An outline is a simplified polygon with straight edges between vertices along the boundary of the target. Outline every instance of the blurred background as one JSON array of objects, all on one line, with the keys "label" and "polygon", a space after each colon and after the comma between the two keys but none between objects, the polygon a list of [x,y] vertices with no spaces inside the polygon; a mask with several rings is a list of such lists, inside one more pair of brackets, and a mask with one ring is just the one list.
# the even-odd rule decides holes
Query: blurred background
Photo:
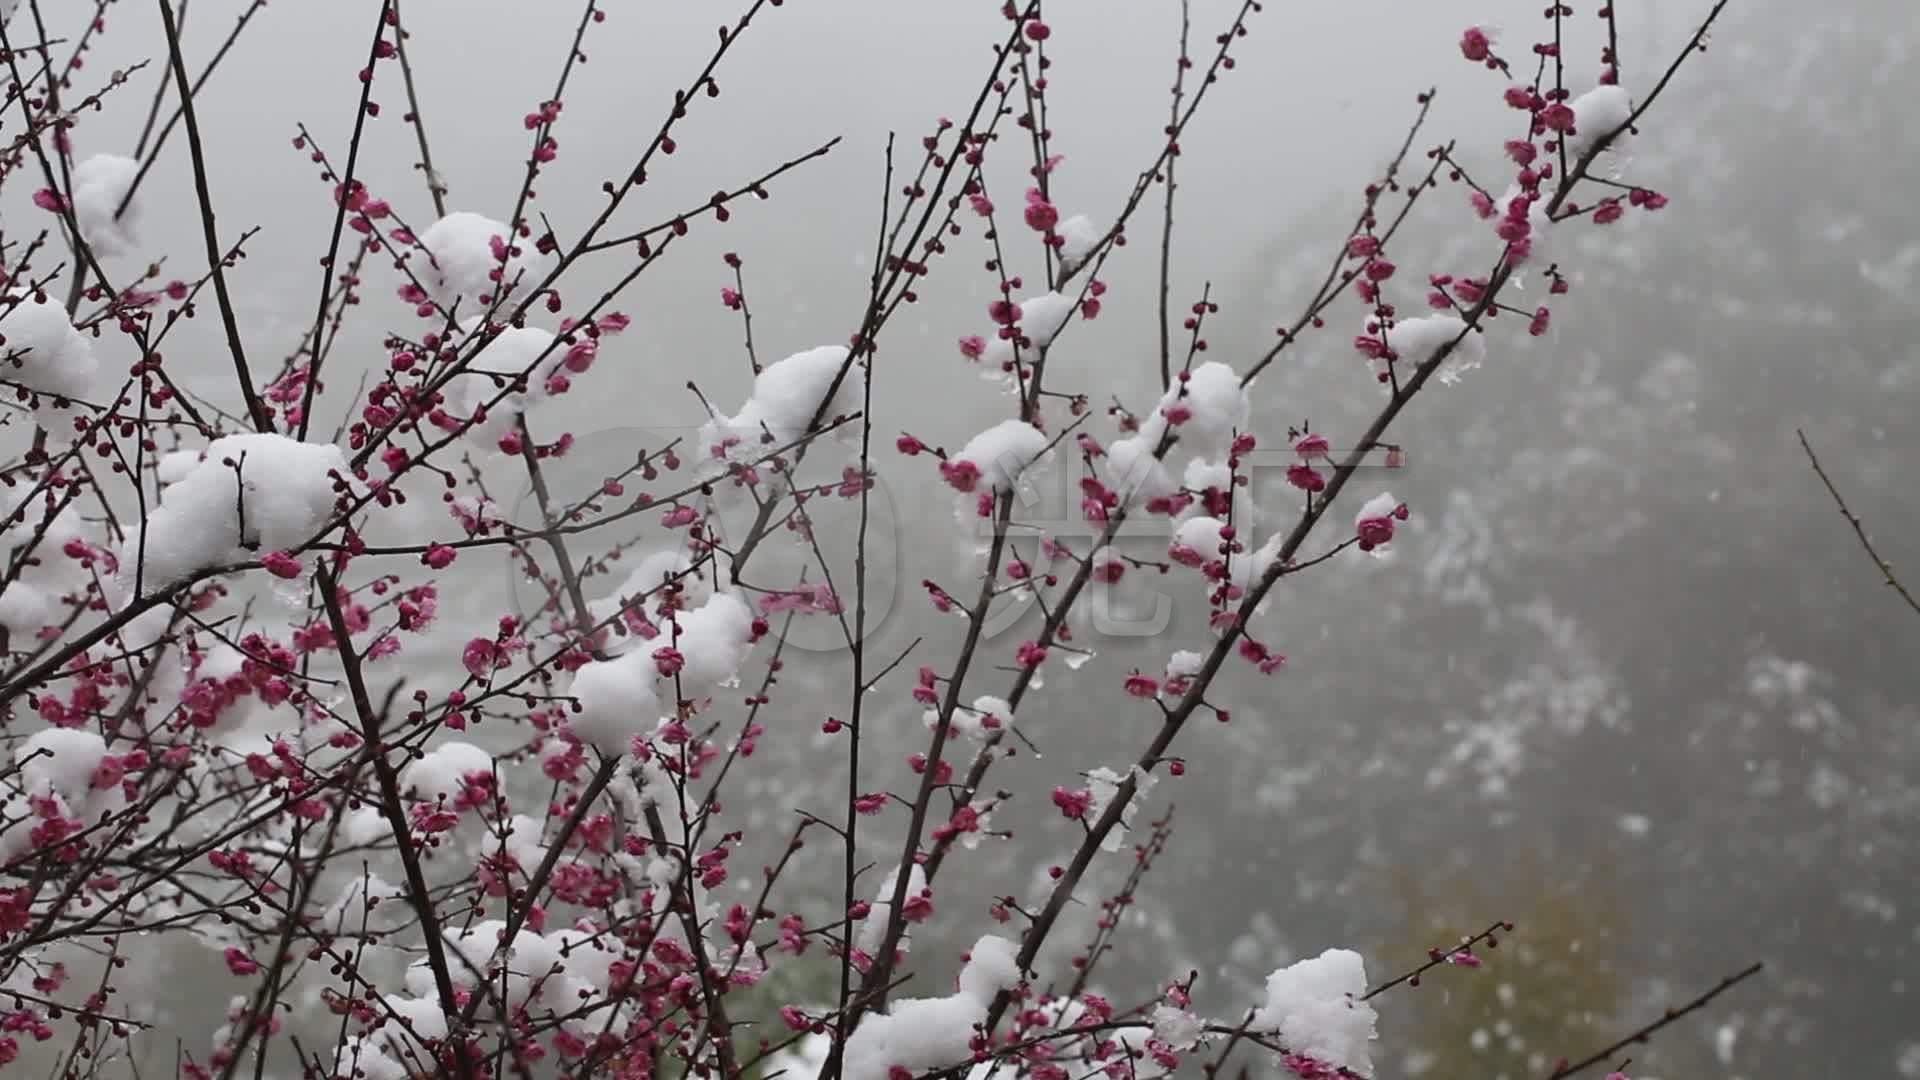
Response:
[{"label": "blurred background", "polygon": [[[1358,486],[1357,502],[1385,483],[1415,511],[1391,561],[1340,560],[1279,589],[1260,633],[1291,659],[1271,680],[1233,666],[1220,697],[1234,719],[1188,730],[1186,778],[1162,780],[1142,813],[1176,807],[1173,841],[1138,897],[1105,975],[1123,998],[1197,969],[1196,1007],[1235,1016],[1274,967],[1334,944],[1360,948],[1377,978],[1502,917],[1519,925],[1480,971],[1446,970],[1383,1003],[1381,1074],[1496,1079],[1540,1075],[1756,959],[1767,973],[1634,1054],[1636,1076],[1920,1076],[1920,1031],[1909,973],[1920,938],[1920,753],[1911,659],[1920,624],[1881,583],[1804,460],[1794,430],[1805,432],[1895,564],[1920,547],[1912,417],[1920,398],[1920,221],[1912,0],[1734,0],[1705,54],[1689,62],[1645,124],[1623,173],[1673,204],[1555,246],[1573,285],[1543,339],[1500,319],[1483,370],[1422,396],[1396,430],[1408,467]],[[938,116],[964,116],[1005,25],[990,0],[793,0],[762,13],[616,228],[657,223],[838,134],[844,142],[720,224],[702,223],[615,305],[635,318],[577,390],[537,412],[537,434],[580,440],[556,482],[573,491],[704,416],[686,381],[729,409],[751,382],[722,252],[741,254],[761,359],[846,340],[862,314],[887,132],[911,156]],[[1213,290],[1208,356],[1245,368],[1304,305],[1428,86],[1440,93],[1418,148],[1457,138],[1462,160],[1492,176],[1511,125],[1498,78],[1459,57],[1464,26],[1502,25],[1502,51],[1522,56],[1541,25],[1536,2],[1299,0],[1268,5],[1183,141],[1172,265],[1176,305]],[[262,11],[198,103],[224,237],[260,225],[236,281],[242,327],[257,357],[291,352],[320,300],[317,265],[334,218],[331,188],[291,141],[300,122],[343,160],[376,2],[277,3]],[[1043,795],[1081,770],[1128,761],[1159,720],[1123,695],[1120,678],[1198,640],[1205,599],[1190,578],[1137,574],[1129,603],[1171,598],[1164,634],[1099,641],[1095,664],[1050,673],[1019,719],[1039,749],[996,768],[989,783],[1020,794],[994,823],[1015,833],[963,854],[939,880],[939,916],[916,936],[933,972],[984,931],[991,896],[1024,896],[1077,839]],[[577,15],[569,4],[407,0],[410,53],[449,207],[508,217],[528,150],[521,117],[549,95]],[[1161,140],[1181,12],[1174,0],[1053,0],[1049,104],[1061,210],[1110,220]],[[619,2],[589,35],[535,204],[569,238],[598,213],[600,180],[626,172],[735,5]],[[970,230],[884,336],[874,382],[877,445],[903,430],[952,447],[1013,411],[959,356],[954,339],[985,330],[987,246]],[[927,612],[917,581],[965,586],[975,538],[928,464],[884,451],[877,503],[875,648],[883,657],[924,636],[914,664],[950,655],[957,624]],[[823,714],[845,707],[846,657],[826,622],[801,628],[769,728],[728,813],[778,845],[797,806],[826,811],[845,789],[840,752],[817,735]],[[1108,266],[1105,310],[1053,350],[1048,385],[1142,408],[1156,392],[1155,214]],[[1351,299],[1257,383],[1255,420],[1269,443],[1305,419],[1341,446],[1379,406],[1379,392],[1348,344],[1363,316]],[[84,90],[143,58],[154,61],[74,131],[76,154],[126,151],[166,61],[152,6],[122,0],[81,78]],[[1429,272],[1483,272],[1498,252],[1456,185],[1426,197],[1396,252],[1404,307]],[[395,69],[383,66],[359,174],[411,222],[432,218]],[[173,277],[202,266],[184,139],[175,138],[147,186],[141,252],[115,262],[124,276],[165,253]],[[373,264],[329,376],[316,429],[331,430],[388,329],[418,329],[392,269]],[[450,648],[390,672],[431,686],[474,623],[536,599],[503,560],[464,559],[441,605]],[[1710,5],[1697,0],[1618,0],[1625,86],[1644,93]],[[233,985],[211,952],[155,966],[151,1007],[191,1042],[211,1030]],[[899,786],[924,732],[902,674],[873,697],[867,790]],[[191,387],[235,405],[211,306],[167,357]],[[198,71],[244,4],[191,0],[185,51]],[[1078,946],[1130,860],[1102,862],[1059,940]],[[1590,2],[1576,3],[1570,83],[1591,85],[1604,32]],[[1194,52],[1206,56],[1238,4],[1194,0]],[[564,289],[580,304],[627,268],[612,252]],[[46,224],[17,182],[4,207],[10,238]],[[430,486],[390,528],[449,527]],[[1014,202],[1026,151],[1002,146],[998,201]],[[806,551],[769,551],[768,579],[798,571]],[[999,665],[1038,616],[996,634]],[[842,552],[850,523],[822,516],[828,551]],[[78,3],[47,7],[56,34],[81,17]],[[968,693],[1003,693],[1007,675],[989,669]],[[797,883],[838,878],[826,856]],[[822,449],[820,470],[834,476],[847,451]],[[1038,276],[1031,243],[1013,264]]]}]

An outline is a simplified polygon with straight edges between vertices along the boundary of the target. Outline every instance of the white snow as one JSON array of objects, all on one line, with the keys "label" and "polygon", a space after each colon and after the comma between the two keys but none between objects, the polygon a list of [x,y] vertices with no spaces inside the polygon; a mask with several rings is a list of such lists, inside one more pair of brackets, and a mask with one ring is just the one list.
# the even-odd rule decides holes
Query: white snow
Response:
[{"label": "white snow", "polygon": [[161,455],[156,465],[156,477],[161,485],[165,486],[174,484],[185,478],[204,458],[203,452],[196,450],[175,450]]},{"label": "white snow", "polygon": [[861,399],[862,375],[850,365],[836,388],[832,385],[850,356],[844,346],[824,346],[793,354],[766,366],[755,378],[753,390],[739,412],[730,418],[716,417],[701,429],[701,444],[709,449],[724,448],[728,457],[752,458],[804,436],[817,413],[824,423],[857,410]]},{"label": "white snow", "polygon": [[410,764],[401,776],[401,789],[422,800],[430,802],[442,798],[452,801],[464,788],[467,777],[476,774],[492,775],[494,759],[491,754],[472,744],[461,741],[449,741],[438,746]]},{"label": "white snow", "polygon": [[[753,645],[753,615],[746,603],[731,593],[717,593],[695,610],[675,612],[654,639],[638,642],[614,659],[589,663],[576,672],[570,693],[580,704],[583,711],[569,716],[569,729],[580,740],[611,756],[628,753],[633,735],[652,732],[662,715],[661,703],[681,698],[694,701],[736,678]],[[666,649],[677,650],[683,661],[677,675],[663,673],[659,654]]]},{"label": "white snow", "polygon": [[[677,580],[680,586],[679,600],[682,606],[701,602],[711,594],[709,583],[704,576],[689,573],[694,564],[684,549],[668,549],[653,552],[642,557],[620,587],[607,595],[589,603],[589,613],[595,625],[606,622],[622,611],[637,607],[652,621],[662,599],[661,590],[668,583]],[[608,655],[621,655],[643,644],[648,640],[620,628],[608,627],[601,650]]]},{"label": "white snow", "polygon": [[[28,636],[65,620],[59,598],[83,592],[91,579],[87,569],[64,554],[69,541],[84,540],[81,515],[75,503],[62,505],[51,490],[34,491],[38,485],[26,480],[10,492],[0,492],[0,504],[6,515],[0,531],[0,549],[22,556],[30,546],[35,559],[22,561],[14,580],[0,591],[0,624],[16,635]],[[48,520],[49,511],[58,506],[59,510]]]},{"label": "white snow", "polygon": [[[1108,832],[1101,845],[1101,851],[1112,853],[1122,849],[1139,804],[1157,782],[1157,778],[1135,766],[1130,771],[1134,784],[1134,795],[1123,808],[1118,824]],[[1118,794],[1125,777],[1109,768],[1101,766],[1087,774],[1092,801],[1089,810],[1089,820],[1097,820],[1104,815],[1109,805]]]},{"label": "white snow", "polygon": [[971,1042],[977,1025],[983,1024],[994,996],[1018,985],[1019,977],[1013,946],[1003,939],[987,935],[974,944],[970,960],[959,976],[957,992],[946,997],[900,1000],[886,1013],[869,1013],[846,1043],[845,1074],[848,1080],[884,1080],[895,1065],[915,1074],[967,1062],[972,1058]]},{"label": "white snow", "polygon": [[131,188],[140,168],[138,160],[120,155],[96,154],[78,163],[71,172],[74,214],[82,234],[95,256],[105,258],[130,253],[138,242],[135,235],[141,211],[141,200],[128,201],[125,212],[116,214]]},{"label": "white snow", "polygon": [[1267,979],[1265,1005],[1254,1014],[1251,1029],[1274,1034],[1290,1051],[1308,1055],[1328,1065],[1368,1075],[1373,1072],[1368,1043],[1376,1038],[1376,1012],[1360,998],[1367,990],[1363,959],[1351,950],[1330,949],[1315,957],[1275,971]]},{"label": "white snow", "polygon": [[[856,934],[855,947],[872,957],[884,943],[893,893],[897,884],[898,870],[897,866],[884,880]],[[926,876],[923,868],[916,863],[911,868],[905,898],[910,900],[926,888]],[[903,930],[897,948],[905,952],[909,946],[909,935]]]},{"label": "white snow", "polygon": [[1008,419],[975,435],[951,460],[955,462],[966,462],[978,469],[980,478],[997,494],[1012,490],[1019,477],[1041,457],[1048,445],[1047,435],[1024,421]]},{"label": "white snow", "polygon": [[[459,211],[440,219],[418,236],[419,243],[431,256],[431,260],[415,260],[415,272],[431,298],[444,308],[453,308],[458,301],[457,315],[464,318],[489,305],[504,287],[508,295],[535,287],[550,270],[550,257],[538,253],[529,239],[517,242],[518,254],[510,254],[503,267],[494,250],[495,237],[504,242],[510,239],[508,226],[476,213]],[[497,282],[492,276],[497,268],[501,272]]]},{"label": "white snow", "polygon": [[1399,501],[1390,493],[1382,492],[1374,496],[1365,503],[1356,514],[1355,522],[1356,528],[1364,521],[1383,518],[1391,518],[1399,505]]},{"label": "white snow", "polygon": [[567,728],[577,739],[611,757],[628,754],[633,736],[654,729],[662,713],[655,686],[659,674],[649,653],[639,649],[612,660],[590,662],[576,671],[568,694],[577,700],[581,711],[568,714]]},{"label": "white snow", "polygon": [[58,794],[72,807],[80,807],[90,794],[92,777],[107,752],[105,741],[94,732],[75,729],[49,728],[33,734],[19,748],[15,755],[29,794]]},{"label": "white snow", "polygon": [[1104,232],[1087,215],[1074,215],[1059,223],[1055,231],[1064,240],[1059,252],[1063,266],[1073,268],[1085,261],[1102,237]]},{"label": "white snow", "polygon": [[[953,734],[980,741],[985,741],[1012,727],[1014,722],[1012,707],[1005,699],[991,695],[981,695],[969,706],[956,707],[949,727]],[[922,716],[930,731],[938,722],[939,710],[929,709]]]},{"label": "white snow", "polygon": [[1036,348],[1048,348],[1073,315],[1076,305],[1075,298],[1055,292],[1050,292],[1018,301],[1021,316],[1017,326]]},{"label": "white snow", "polygon": [[1154,454],[1166,432],[1166,420],[1156,412],[1132,435],[1114,441],[1106,447],[1104,475],[1106,485],[1125,500],[1149,500],[1172,494],[1178,487],[1168,469]]},{"label": "white snow", "polygon": [[[1469,331],[1466,322],[1455,316],[1441,314],[1401,320],[1387,330],[1387,343],[1400,357],[1397,368],[1403,380],[1410,377],[1411,369],[1427,362],[1448,343],[1459,341],[1436,370],[1435,376],[1442,384],[1456,384],[1465,372],[1478,368],[1485,361],[1485,336],[1476,331]],[[1376,370],[1385,371],[1384,364],[1376,361]]]},{"label": "white snow", "polygon": [[1247,390],[1241,386],[1239,375],[1226,363],[1211,361],[1193,368],[1175,379],[1161,403],[1161,414],[1177,404],[1185,406],[1190,417],[1174,428],[1184,450],[1204,458],[1225,458],[1235,434],[1248,429],[1251,404]]},{"label": "white snow", "polygon": [[129,583],[142,560],[140,579],[148,590],[168,588],[204,569],[253,558],[268,552],[295,549],[313,538],[334,515],[339,494],[335,477],[352,478],[344,453],[334,444],[307,443],[269,432],[226,436],[209,445],[204,460],[165,490],[163,503],[152,511],[120,552],[120,574]]},{"label": "white snow", "polygon": [[[1600,85],[1574,98],[1570,104],[1575,116],[1575,131],[1566,138],[1566,152],[1570,165],[1585,157],[1602,138],[1620,129],[1633,114],[1631,95],[1620,85]],[[1628,136],[1624,131],[1608,147],[1610,152],[1620,152]]]},{"label": "white snow", "polygon": [[39,393],[68,398],[85,398],[97,367],[89,341],[72,325],[64,308],[51,297],[37,298],[27,291],[15,289],[0,297],[0,343],[0,379]]}]

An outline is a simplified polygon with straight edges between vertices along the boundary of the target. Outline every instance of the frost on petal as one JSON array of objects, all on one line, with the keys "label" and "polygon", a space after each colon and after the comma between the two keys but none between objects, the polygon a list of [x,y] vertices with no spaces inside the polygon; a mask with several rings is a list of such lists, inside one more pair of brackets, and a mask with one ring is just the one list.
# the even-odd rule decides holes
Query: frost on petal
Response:
[{"label": "frost on petal", "polygon": [[414,258],[414,270],[430,296],[441,307],[455,310],[463,319],[491,305],[504,289],[506,295],[524,294],[542,281],[550,267],[550,258],[537,252],[525,239],[498,249],[507,256],[503,263],[495,247],[510,242],[510,229],[504,224],[474,212],[453,212],[433,223],[417,239],[431,259]]},{"label": "frost on petal", "polygon": [[[1600,85],[1574,98],[1570,104],[1575,120],[1575,131],[1566,137],[1566,153],[1570,163],[1576,163],[1585,158],[1602,139],[1621,129],[1633,114],[1632,99],[1627,90],[1618,85]],[[1623,130],[1609,145],[1609,150],[1618,154],[1628,136]]]},{"label": "frost on petal", "polygon": [[1046,434],[1024,421],[1009,419],[977,434],[945,464],[949,466],[971,466],[975,475],[996,493],[1010,492],[1022,474],[1038,460],[1048,447]]},{"label": "frost on petal", "polygon": [[1366,1075],[1373,1073],[1369,1043],[1376,1038],[1376,1012],[1360,998],[1367,990],[1363,959],[1350,950],[1330,949],[1318,956],[1272,972],[1267,981],[1265,1005],[1252,1017],[1251,1029],[1272,1034],[1293,1053],[1307,1055],[1325,1064]]},{"label": "frost on petal", "polygon": [[350,469],[342,451],[335,444],[306,443],[278,434],[252,433],[222,437],[208,447],[204,459],[166,489],[166,496],[125,543],[119,555],[121,577],[130,584],[137,574],[146,590],[166,589],[202,570],[254,558],[267,551],[295,551],[315,537],[334,515],[343,491],[352,486]]},{"label": "frost on petal", "polygon": [[78,163],[72,170],[73,211],[83,236],[94,255],[104,258],[128,253],[137,245],[136,232],[142,203],[137,199],[127,202],[124,212],[120,208],[131,189],[140,167],[137,160],[119,155],[96,154]]}]

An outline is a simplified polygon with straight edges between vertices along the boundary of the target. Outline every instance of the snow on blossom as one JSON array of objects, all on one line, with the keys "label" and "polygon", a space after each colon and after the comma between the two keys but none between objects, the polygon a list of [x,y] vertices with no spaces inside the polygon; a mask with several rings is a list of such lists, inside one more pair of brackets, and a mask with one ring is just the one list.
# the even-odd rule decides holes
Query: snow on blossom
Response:
[{"label": "snow on blossom", "polygon": [[93,787],[93,777],[107,753],[106,744],[100,735],[90,731],[61,728],[48,728],[35,733],[18,748],[15,758],[29,794],[57,794],[73,807],[82,806]]},{"label": "snow on blossom", "polygon": [[1178,486],[1163,462],[1154,455],[1167,430],[1166,419],[1157,413],[1139,426],[1139,430],[1128,437],[1115,440],[1107,447],[1103,473],[1105,483],[1125,500],[1151,500],[1171,495]]},{"label": "snow on blossom", "polygon": [[[855,947],[870,956],[875,955],[884,943],[894,891],[897,884],[899,871],[897,866],[884,880],[856,933]],[[927,880],[924,869],[916,863],[911,868],[905,897],[909,902],[926,889]],[[904,952],[910,948],[910,935],[903,930],[897,948]]]},{"label": "snow on blossom", "polygon": [[1160,412],[1171,421],[1183,409],[1186,417],[1173,426],[1184,451],[1205,458],[1224,458],[1230,450],[1235,435],[1248,429],[1251,406],[1250,398],[1237,373],[1226,363],[1210,361],[1179,374],[1160,403]]},{"label": "snow on blossom", "polygon": [[1265,1003],[1252,1018],[1250,1029],[1273,1034],[1290,1050],[1331,1066],[1367,1075],[1373,1072],[1368,1043],[1376,1038],[1376,1010],[1360,999],[1367,989],[1363,959],[1351,950],[1329,949],[1318,956],[1275,971],[1267,978]]},{"label": "snow on blossom", "polygon": [[16,559],[11,580],[0,592],[0,625],[23,639],[63,620],[66,609],[59,599],[84,592],[92,579],[88,564],[70,555],[75,549],[91,553],[78,504],[60,500],[45,489],[35,494],[33,483],[20,483],[12,491],[0,491],[0,524],[0,548],[13,553],[33,549],[39,557]]},{"label": "snow on blossom", "polygon": [[733,417],[715,417],[701,429],[700,442],[716,457],[755,457],[801,438],[818,415],[824,423],[858,410],[861,397],[862,374],[848,363],[849,350],[842,346],[822,346],[788,356],[765,367],[756,377],[748,399]]},{"label": "snow on blossom", "polygon": [[[1621,129],[1633,114],[1632,97],[1625,88],[1615,84],[1597,86],[1573,99],[1570,105],[1575,118],[1575,131],[1566,137],[1566,153],[1570,163],[1575,163],[1584,158],[1601,139]],[[1609,145],[1609,150],[1616,153],[1621,151],[1629,135],[1623,130]]]},{"label": "snow on blossom", "polygon": [[627,753],[634,736],[653,732],[663,712],[662,703],[681,698],[694,700],[735,679],[755,640],[753,613],[744,601],[729,593],[717,593],[696,609],[676,612],[660,626],[658,633],[612,659],[590,662],[575,672],[570,692],[581,708],[569,716],[568,727],[575,737],[611,757]]},{"label": "snow on blossom", "polygon": [[486,307],[505,290],[509,296],[516,290],[525,292],[541,282],[550,269],[550,257],[540,254],[528,241],[520,240],[506,247],[511,239],[509,226],[480,214],[458,210],[438,220],[418,236],[418,243],[431,258],[414,262],[415,272],[431,298],[443,308],[453,309],[463,319]]},{"label": "snow on blossom", "polygon": [[1020,975],[1013,944],[991,934],[978,940],[970,953],[970,959],[959,975],[957,992],[945,997],[897,1000],[888,1011],[868,1013],[848,1040],[845,1053],[846,1080],[885,1080],[895,1068],[915,1074],[970,1062],[976,1025],[983,1024],[994,997],[1019,985]]},{"label": "snow on blossom", "polygon": [[127,202],[125,212],[120,212],[121,204],[131,190],[140,167],[139,162],[129,157],[109,154],[96,154],[79,162],[72,170],[73,211],[83,237],[95,255],[104,258],[130,253],[138,242],[135,235],[141,211],[140,199]]},{"label": "snow on blossom", "polygon": [[579,711],[568,714],[567,727],[574,737],[610,757],[628,754],[632,736],[655,729],[662,714],[657,686],[658,668],[645,650],[637,650],[610,660],[591,662],[576,670],[568,694],[576,700]]},{"label": "snow on blossom", "polygon": [[[85,398],[89,391],[98,365],[88,338],[73,326],[64,308],[52,297],[38,298],[28,291],[12,290],[0,298],[0,340],[0,379],[40,394],[66,398]],[[68,425],[49,424],[50,431]]]},{"label": "snow on blossom", "polygon": [[452,804],[467,786],[467,778],[476,774],[492,775],[494,759],[490,753],[470,743],[459,741],[451,741],[441,744],[410,763],[401,776],[401,790],[423,801],[431,802],[441,798]]},{"label": "snow on blossom", "polygon": [[1155,1036],[1175,1048],[1185,1050],[1197,1044],[1205,1032],[1205,1021],[1192,1012],[1163,1003],[1155,1007],[1151,1017]]},{"label": "snow on blossom", "polygon": [[[1011,418],[977,434],[941,466],[951,485],[964,492],[972,492],[975,480],[984,481],[993,492],[1002,493],[1012,490],[1021,475],[1041,458],[1048,445],[1048,437],[1033,425]],[[961,476],[969,477],[963,484]]]},{"label": "snow on blossom", "polygon": [[1393,539],[1396,520],[1405,520],[1406,516],[1401,503],[1390,494],[1384,492],[1375,496],[1362,506],[1355,519],[1355,531],[1363,551],[1375,552],[1389,544]]},{"label": "snow on blossom", "polygon": [[1020,314],[1018,326],[1022,334],[1031,341],[1035,348],[1048,348],[1073,315],[1076,305],[1076,298],[1055,292],[1050,292],[1021,300],[1018,304]]},{"label": "snow on blossom", "polygon": [[[1002,697],[983,695],[975,699],[971,707],[959,706],[954,710],[949,729],[955,734],[983,742],[1012,727],[1014,722],[1012,706]],[[922,717],[930,730],[938,723],[940,712],[936,709],[928,709]]]},{"label": "snow on blossom", "polygon": [[[1398,368],[1402,379],[1408,378],[1412,368],[1428,362],[1442,348],[1457,341],[1434,375],[1442,384],[1451,385],[1458,383],[1465,372],[1476,369],[1484,363],[1486,353],[1485,336],[1476,331],[1470,331],[1464,321],[1454,315],[1430,315],[1398,321],[1385,332],[1388,344],[1399,357]],[[1384,362],[1376,360],[1377,371],[1386,371]]]},{"label": "snow on blossom", "polygon": [[[486,339],[472,355],[470,366],[446,381],[443,402],[451,423],[464,426],[463,436],[476,445],[491,450],[499,450],[503,439],[516,429],[518,419],[546,395],[546,377],[564,361],[564,350],[553,348],[554,334],[535,327],[509,327]],[[478,318],[467,321],[458,329],[470,344],[481,325]],[[541,371],[531,370],[546,352]]]},{"label": "snow on blossom", "polygon": [[1059,251],[1063,267],[1076,268],[1087,259],[1103,236],[1103,231],[1087,215],[1074,215],[1059,223],[1056,230],[1062,241]]},{"label": "snow on blossom", "polygon": [[[1156,783],[1158,778],[1134,766],[1130,774],[1134,782],[1133,796],[1124,807],[1118,824],[1108,832],[1101,845],[1101,850],[1110,853],[1122,850],[1138,807]],[[1088,787],[1093,799],[1087,814],[1088,821],[1099,819],[1118,795],[1126,777],[1106,766],[1087,772]]]},{"label": "snow on blossom", "polygon": [[[613,592],[588,604],[589,613],[595,625],[606,623],[622,612],[630,612],[629,618],[636,621],[644,615],[649,626],[657,623],[651,613],[657,611],[664,599],[663,588],[676,581],[679,585],[678,604],[683,607],[703,602],[711,593],[707,577],[691,573],[694,563],[682,548],[654,551],[642,557],[625,581]],[[605,632],[600,651],[611,656],[620,656],[648,640],[628,627]]]},{"label": "snow on blossom", "polygon": [[165,501],[152,510],[122,548],[119,558],[121,576],[131,581],[138,566],[140,580],[147,590],[170,588],[206,568],[253,559],[265,551],[295,551],[315,537],[334,515],[342,487],[352,487],[352,474],[342,450],[333,444],[309,443],[269,432],[225,436],[208,446],[204,459],[167,490]]}]

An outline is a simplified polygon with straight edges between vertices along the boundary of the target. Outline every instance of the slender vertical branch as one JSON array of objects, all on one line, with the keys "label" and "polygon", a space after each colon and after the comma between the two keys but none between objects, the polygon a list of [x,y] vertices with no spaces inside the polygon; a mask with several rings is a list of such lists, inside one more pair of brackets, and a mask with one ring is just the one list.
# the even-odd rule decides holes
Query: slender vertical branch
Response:
[{"label": "slender vertical branch", "polygon": [[344,175],[340,178],[335,220],[330,235],[328,251],[323,261],[323,271],[312,338],[316,345],[314,361],[303,386],[303,396],[298,425],[299,436],[304,439],[309,428],[315,395],[321,381],[322,355],[317,348],[324,332],[340,243],[352,194],[365,123],[370,113],[369,104],[380,45],[395,0],[383,0],[372,43],[369,48]]},{"label": "slender vertical branch", "polygon": [[425,175],[427,187],[437,217],[446,217],[445,197],[448,191],[432,161],[425,124],[407,46],[409,36],[402,19],[400,0],[393,0],[393,14],[395,30],[395,43],[408,101],[407,120],[415,131],[417,145],[421,156],[420,167]]},{"label": "slender vertical branch", "polygon": [[169,55],[188,139],[195,179],[195,188],[200,210],[203,239],[236,378],[250,417],[257,430],[267,432],[274,429],[273,416],[254,387],[224,271],[224,262],[217,236],[216,218],[208,183],[207,167],[189,83],[180,47],[177,23],[169,0],[157,0],[169,49]]}]

